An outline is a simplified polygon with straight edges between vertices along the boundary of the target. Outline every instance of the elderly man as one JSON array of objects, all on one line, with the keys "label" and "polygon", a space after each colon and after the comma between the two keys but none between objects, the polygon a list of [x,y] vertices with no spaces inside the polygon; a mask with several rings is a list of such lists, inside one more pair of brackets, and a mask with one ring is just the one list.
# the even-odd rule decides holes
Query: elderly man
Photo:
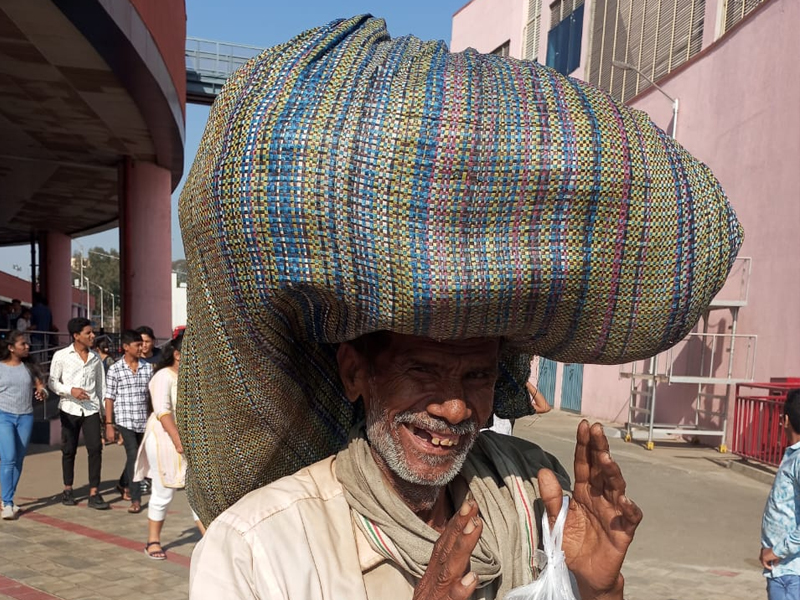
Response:
[{"label": "elderly man", "polygon": [[[569,483],[564,467],[534,444],[478,430],[491,414],[501,341],[495,337],[442,342],[425,338],[382,332],[340,345],[336,359],[349,400],[364,400],[367,423],[339,454],[250,494],[214,522],[193,557],[191,598],[285,598],[502,598],[511,588],[530,582],[534,575],[532,547],[523,536],[536,534],[533,499],[540,495],[553,521],[561,507],[562,485]],[[599,424],[590,429],[585,421],[579,427],[575,463],[576,491],[565,527],[564,551],[583,599],[624,597],[620,566],[643,514],[625,495],[625,484]],[[484,522],[488,522],[488,535],[482,540]],[[515,494],[515,485],[526,492]]]},{"label": "elderly man", "polygon": [[[188,313],[177,413],[189,467],[189,502],[210,529],[193,556],[190,597],[282,599],[496,599],[537,579],[538,524],[545,511],[553,522],[570,482],[562,465],[535,445],[481,430],[490,414],[513,419],[533,412],[525,386],[534,354],[565,362],[621,363],[653,355],[681,340],[722,285],[743,238],[740,226],[718,183],[707,169],[649,121],[599,90],[531,62],[475,53],[449,53],[443,43],[389,37],[383,21],[362,15],[308,31],[252,60],[232,77],[216,101],[179,205],[189,276]],[[600,429],[583,422],[578,429],[572,493],[562,547],[582,600],[623,598],[622,562],[642,513],[625,495],[625,484]]]}]

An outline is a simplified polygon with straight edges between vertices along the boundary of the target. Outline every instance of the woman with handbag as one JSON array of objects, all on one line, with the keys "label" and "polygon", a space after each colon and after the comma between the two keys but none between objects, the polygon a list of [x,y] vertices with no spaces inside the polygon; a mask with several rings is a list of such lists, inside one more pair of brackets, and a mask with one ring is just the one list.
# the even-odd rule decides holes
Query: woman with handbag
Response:
[{"label": "woman with handbag", "polygon": [[37,367],[28,360],[30,345],[24,333],[13,329],[0,344],[0,488],[2,488],[2,519],[9,520],[16,519],[20,510],[13,501],[34,423],[32,400],[34,396],[41,401],[47,399],[48,393]]},{"label": "woman with handbag", "polygon": [[[167,509],[173,498],[175,489],[185,487],[186,465],[179,433],[176,425],[175,414],[177,395],[178,374],[183,336],[181,334],[165,345],[149,384],[152,412],[149,417],[134,471],[134,481],[140,481],[147,477],[152,478],[152,487],[148,510],[148,538],[144,551],[147,556],[156,560],[164,560],[166,556],[160,540]],[[197,516],[193,512],[193,518],[203,534],[204,529]]]}]

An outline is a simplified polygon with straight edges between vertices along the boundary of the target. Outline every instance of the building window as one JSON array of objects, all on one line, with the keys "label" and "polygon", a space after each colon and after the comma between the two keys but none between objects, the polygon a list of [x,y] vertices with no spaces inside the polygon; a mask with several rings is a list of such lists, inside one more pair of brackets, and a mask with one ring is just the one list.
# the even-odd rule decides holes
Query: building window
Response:
[{"label": "building window", "polygon": [[726,0],[725,5],[724,31],[727,32],[729,30],[757,7],[765,0]]},{"label": "building window", "polygon": [[527,60],[538,60],[539,43],[542,0],[528,0],[527,19],[524,34],[524,51],[523,58]]},{"label": "building window", "polygon": [[618,100],[627,101],[651,85],[633,70],[624,70],[613,67],[612,60],[629,63],[654,82],[688,60],[702,49],[702,43],[704,24],[705,0],[596,0],[593,5],[591,44],[586,71],[586,79],[593,84],[608,91]]},{"label": "building window", "polygon": [[510,41],[506,41],[506,42],[492,51],[491,53],[496,55],[505,57],[509,56],[510,46]]},{"label": "building window", "polygon": [[551,29],[548,34],[548,41],[546,65],[567,76],[580,66],[581,45],[584,9],[583,0],[561,0],[552,5]]}]

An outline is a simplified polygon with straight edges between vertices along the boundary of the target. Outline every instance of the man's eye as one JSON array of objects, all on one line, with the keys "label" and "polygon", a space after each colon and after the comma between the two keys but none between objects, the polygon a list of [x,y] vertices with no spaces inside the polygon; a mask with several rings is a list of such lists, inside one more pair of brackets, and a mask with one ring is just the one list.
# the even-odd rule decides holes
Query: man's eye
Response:
[{"label": "man's eye", "polygon": [[495,374],[493,372],[486,370],[481,370],[477,371],[474,371],[467,374],[467,378],[474,380],[484,380],[492,378]]}]

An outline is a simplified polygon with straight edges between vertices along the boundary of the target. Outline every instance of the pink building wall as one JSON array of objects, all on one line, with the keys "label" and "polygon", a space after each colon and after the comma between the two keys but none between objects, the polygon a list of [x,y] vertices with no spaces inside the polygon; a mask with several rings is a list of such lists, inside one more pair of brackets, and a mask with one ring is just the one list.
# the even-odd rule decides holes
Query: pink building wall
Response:
[{"label": "pink building wall", "polygon": [[[800,3],[795,0],[768,0],[721,38],[723,0],[706,0],[703,52],[658,82],[668,94],[680,100],[677,138],[686,148],[712,168],[728,194],[745,229],[745,241],[739,256],[753,258],[748,305],[739,312],[738,333],[758,335],[755,380],[800,374],[800,311],[793,309],[794,299],[800,297],[800,94],[800,70],[797,64],[800,42],[794,27],[800,20]],[[512,56],[521,56],[524,3],[473,0],[454,16],[452,49],[457,51],[468,45],[487,52],[510,35],[499,30],[516,9],[516,15],[505,31],[510,31]],[[619,367],[588,365],[584,369],[582,412],[595,418],[626,422],[630,381],[619,377]],[[659,386],[655,422],[684,423],[695,419],[691,406],[698,386],[686,384],[663,385]],[[668,131],[672,120],[672,103],[653,88],[631,101],[632,105],[648,113],[659,126]],[[589,48],[593,0],[586,0],[581,67],[572,76],[583,75]],[[549,25],[549,3],[544,3],[541,20],[539,57],[544,63]],[[731,320],[728,310],[713,311],[709,331],[728,332]],[[726,363],[723,359],[717,375],[724,376]],[[556,387],[556,406],[560,397],[560,375]],[[717,386],[714,392],[725,392],[724,386]]]},{"label": "pink building wall", "polygon": [[[522,58],[528,6],[527,2],[507,0],[472,0],[455,13],[453,18],[452,35],[450,47],[452,52],[459,52],[469,47],[474,48],[480,52],[489,53],[507,41],[510,42],[510,57]],[[589,16],[593,0],[585,0],[584,17],[580,66],[571,75],[582,79],[588,54],[590,27],[591,20]],[[538,59],[543,65],[546,61],[547,49],[547,34],[550,28],[550,2],[543,0],[540,23]]]},{"label": "pink building wall", "polygon": [[[771,0],[686,65],[659,82],[665,91],[681,101],[677,139],[693,154],[708,164],[722,183],[745,229],[745,241],[739,255],[753,258],[748,305],[739,312],[738,332],[759,335],[754,378],[761,381],[800,374],[800,312],[793,307],[800,294],[800,73],[797,65],[800,43],[794,27],[800,20],[800,4],[794,0]],[[628,401],[622,397],[628,381],[616,382],[603,367],[587,367],[584,376],[584,409],[591,415],[612,419]],[[687,413],[685,385],[672,386],[662,394],[662,402],[657,405],[656,421],[679,422]],[[671,103],[654,89],[635,98],[632,105],[648,113],[665,130],[671,121]],[[728,330],[731,318],[728,311],[714,311],[710,331]]]},{"label": "pink building wall", "polygon": [[450,46],[452,52],[459,52],[470,47],[482,53],[489,53],[508,41],[510,42],[510,56],[520,57],[522,53],[522,37],[526,17],[524,13],[526,6],[523,2],[512,0],[472,0],[453,15],[452,36]]}]

